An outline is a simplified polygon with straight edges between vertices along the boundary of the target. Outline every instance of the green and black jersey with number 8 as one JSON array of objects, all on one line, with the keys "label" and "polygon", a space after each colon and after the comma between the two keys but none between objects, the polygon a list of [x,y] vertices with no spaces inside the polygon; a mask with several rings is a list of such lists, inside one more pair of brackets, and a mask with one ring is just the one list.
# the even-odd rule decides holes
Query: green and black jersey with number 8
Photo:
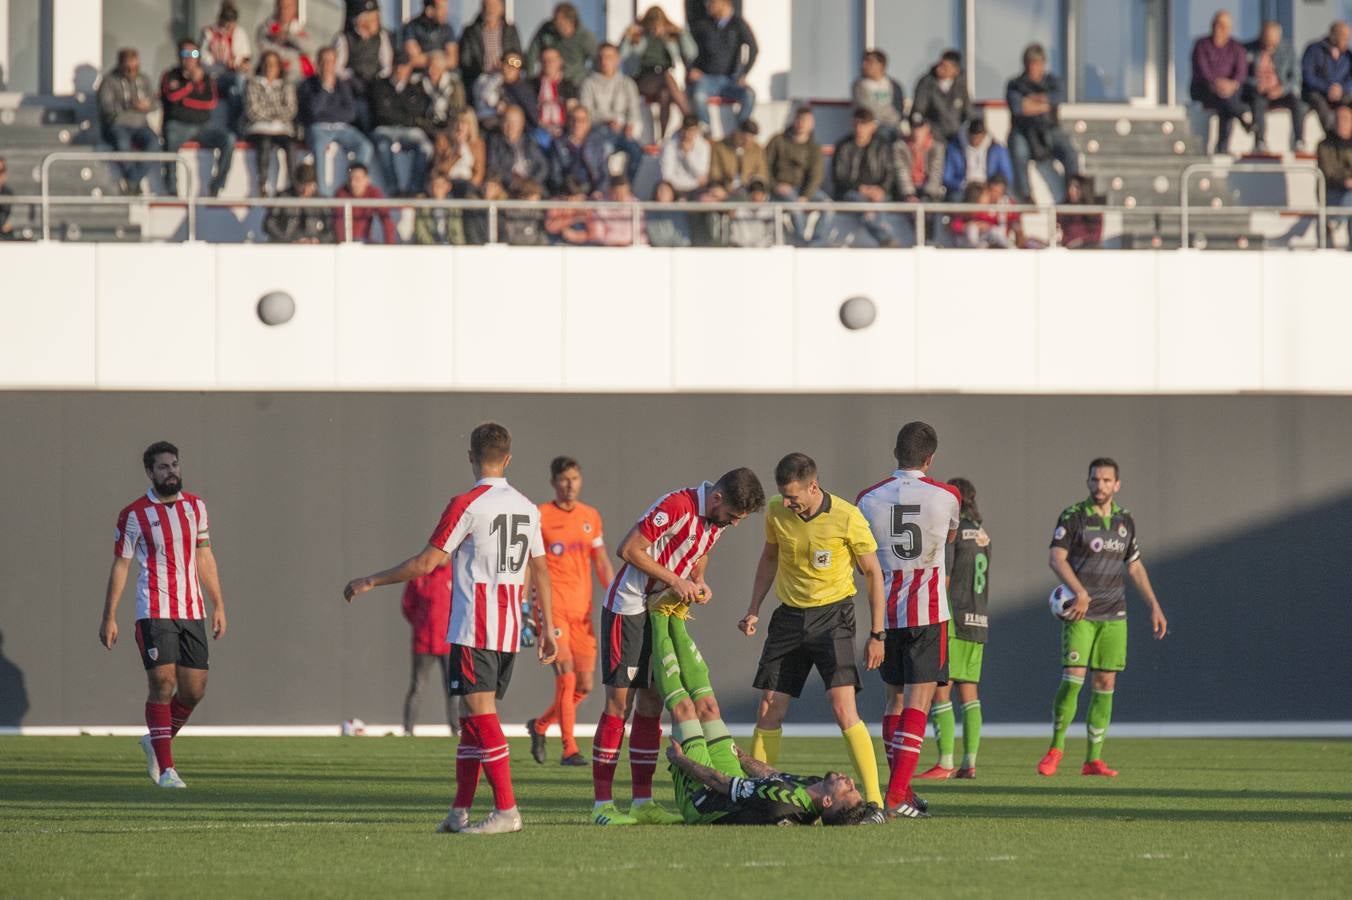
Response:
[{"label": "green and black jersey with number 8", "polygon": [[1100,516],[1090,498],[1068,508],[1061,513],[1050,546],[1067,550],[1069,564],[1092,599],[1085,618],[1098,622],[1126,618],[1125,587],[1125,566],[1140,558],[1134,521],[1129,511],[1113,503],[1109,516]]},{"label": "green and black jersey with number 8", "polygon": [[948,589],[954,633],[960,639],[983,644],[987,641],[988,627],[987,607],[990,572],[991,540],[980,522],[965,516],[960,518],[955,541],[947,546],[947,568],[950,579]]}]

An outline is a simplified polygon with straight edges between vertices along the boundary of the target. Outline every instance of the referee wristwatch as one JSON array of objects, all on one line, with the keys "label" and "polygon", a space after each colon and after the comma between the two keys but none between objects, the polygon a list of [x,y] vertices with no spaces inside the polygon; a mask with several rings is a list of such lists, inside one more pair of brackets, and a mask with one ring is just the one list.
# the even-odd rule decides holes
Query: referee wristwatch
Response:
[{"label": "referee wristwatch", "polygon": [[875,632],[870,632],[869,637],[874,640],[881,641],[885,641],[886,633],[885,631],[879,631]]}]

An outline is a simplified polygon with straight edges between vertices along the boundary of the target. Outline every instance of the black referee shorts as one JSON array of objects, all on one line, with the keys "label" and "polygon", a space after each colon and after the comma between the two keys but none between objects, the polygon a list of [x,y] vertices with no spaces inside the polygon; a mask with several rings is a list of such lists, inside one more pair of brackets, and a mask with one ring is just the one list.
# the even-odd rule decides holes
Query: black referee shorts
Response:
[{"label": "black referee shorts", "polygon": [[908,684],[937,683],[946,684],[949,680],[948,651],[948,621],[940,623],[906,628],[887,629],[884,647],[884,659],[880,671],[884,683],[898,688]]},{"label": "black referee shorts", "polygon": [[815,666],[827,689],[848,685],[860,690],[861,682],[856,662],[854,601],[852,596],[825,607],[801,608],[781,604],[772,615],[753,687],[799,697],[811,670]]}]

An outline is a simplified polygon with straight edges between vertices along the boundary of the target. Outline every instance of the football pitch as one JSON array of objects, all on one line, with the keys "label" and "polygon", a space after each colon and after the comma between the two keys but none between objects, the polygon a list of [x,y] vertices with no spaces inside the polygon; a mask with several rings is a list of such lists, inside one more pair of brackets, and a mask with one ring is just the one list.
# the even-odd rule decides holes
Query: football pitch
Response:
[{"label": "football pitch", "polygon": [[[1105,756],[1123,775],[1113,780],[1078,775],[1083,739],[1070,741],[1062,774],[1048,780],[1033,773],[1044,741],[990,738],[982,743],[978,781],[920,784],[934,818],[858,828],[600,827],[589,825],[590,769],[560,767],[554,759],[542,767],[529,760],[525,739],[512,740],[513,775],[527,830],[517,835],[475,837],[432,833],[452,797],[454,743],[447,738],[195,738],[185,734],[173,745],[188,791],[164,791],[150,784],[134,737],[0,737],[0,897],[303,897],[370,896],[654,898],[658,897],[1045,896],[1135,897],[1346,896],[1352,863],[1352,742],[1332,740],[1110,740]],[[839,739],[785,738],[781,769],[815,774],[846,765]],[[615,795],[627,800],[627,763],[621,764]],[[664,766],[659,771],[657,798],[671,798]],[[482,784],[475,818],[488,808],[488,785]],[[932,763],[931,740],[921,766]]]}]

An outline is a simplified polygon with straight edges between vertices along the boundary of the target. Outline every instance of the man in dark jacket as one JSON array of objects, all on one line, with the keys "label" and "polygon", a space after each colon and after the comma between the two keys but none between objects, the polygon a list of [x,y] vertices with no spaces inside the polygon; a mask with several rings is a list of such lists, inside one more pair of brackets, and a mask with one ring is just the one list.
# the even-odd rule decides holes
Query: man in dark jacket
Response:
[{"label": "man in dark jacket", "polygon": [[1012,118],[1009,147],[1013,165],[1015,199],[1019,202],[1030,202],[1027,173],[1029,160],[1043,162],[1053,158],[1061,162],[1066,178],[1078,175],[1078,157],[1058,123],[1058,106],[1063,101],[1062,88],[1058,76],[1047,71],[1045,50],[1035,42],[1026,48],[1023,55],[1023,72],[1006,85],[1006,98]]},{"label": "man in dark jacket", "polygon": [[[98,104],[105,138],[119,153],[138,150],[156,152],[161,149],[160,137],[148,124],[148,114],[159,105],[158,97],[149,79],[139,69],[139,52],[132,48],[124,48],[118,51],[118,66],[104,76],[98,88]],[[121,172],[120,185],[123,193],[140,194],[142,180],[148,173],[147,164],[138,162],[117,163]]]},{"label": "man in dark jacket", "polygon": [[574,181],[588,197],[599,198],[609,186],[610,176],[607,163],[609,146],[605,135],[592,127],[590,113],[581,105],[570,110],[567,131],[551,143],[549,187],[554,194],[562,193],[565,182]]},{"label": "man in dark jacket", "polygon": [[346,29],[335,38],[334,44],[340,76],[353,81],[360,97],[365,98],[374,82],[392,77],[394,65],[394,38],[381,24],[378,0],[363,0],[356,15],[351,20]]},{"label": "man in dark jacket", "polygon": [[338,162],[345,164],[348,153],[355,155],[357,162],[369,170],[374,154],[372,144],[355,125],[359,114],[358,100],[352,84],[339,76],[335,49],[326,46],[318,54],[318,72],[302,84],[298,94],[300,118],[306,128],[308,143],[315,160],[320,194],[326,197],[334,196],[338,173],[327,175],[326,154],[330,145],[337,143],[342,151],[338,155]]},{"label": "man in dark jacket", "polygon": [[963,123],[970,118],[970,99],[961,63],[961,52],[955,49],[949,49],[944,51],[939,61],[917,82],[911,112],[921,114],[929,121],[937,143],[946,143],[956,138]]},{"label": "man in dark jacket", "polygon": [[447,23],[447,0],[423,0],[424,7],[421,13],[404,24],[400,37],[400,46],[416,70],[426,67],[426,54],[434,50],[440,50],[446,54],[449,66],[454,67],[458,65],[458,49],[454,28]]},{"label": "man in dark jacket", "polygon": [[742,17],[735,13],[732,0],[708,0],[706,7],[710,17],[692,24],[691,33],[699,51],[687,73],[693,113],[707,129],[710,122],[709,101],[715,96],[738,104],[738,122],[745,122],[751,117],[756,99],[754,92],[747,84],[747,75],[758,56],[758,46],[752,30]]},{"label": "man in dark jacket", "polygon": [[852,84],[852,100],[855,107],[867,108],[873,113],[879,125],[879,131],[885,139],[894,140],[899,135],[905,102],[904,90],[896,80],[890,77],[887,71],[887,56],[882,50],[870,49],[863,54],[860,75]]},{"label": "man in dark jacket", "polygon": [[1218,137],[1215,153],[1226,153],[1233,123],[1249,110],[1243,98],[1242,87],[1247,78],[1247,64],[1243,46],[1232,39],[1232,19],[1229,13],[1223,10],[1214,14],[1210,34],[1198,38],[1193,47],[1190,96],[1206,108],[1216,112],[1218,119]]},{"label": "man in dark jacket", "polygon": [[533,37],[526,53],[526,59],[531,75],[540,75],[540,56],[544,49],[553,48],[558,50],[563,60],[563,78],[576,90],[580,90],[582,82],[588,74],[598,51],[598,42],[596,36],[581,24],[577,8],[571,2],[562,2],[554,8],[551,19],[542,24]]},{"label": "man in dark jacket", "polygon": [[1258,152],[1266,152],[1266,113],[1269,108],[1278,107],[1290,109],[1292,122],[1291,147],[1298,152],[1303,149],[1303,126],[1306,108],[1299,94],[1294,52],[1288,42],[1284,41],[1281,24],[1274,20],[1264,22],[1257,39],[1245,45],[1248,74],[1242,95],[1252,111],[1252,127]]},{"label": "man in dark jacket", "polygon": [[1346,22],[1334,21],[1327,37],[1308,46],[1302,56],[1302,97],[1315,111],[1326,134],[1333,132],[1335,122],[1335,111],[1338,106],[1352,104],[1352,57],[1348,56],[1349,28]]},{"label": "man in dark jacket", "polygon": [[[432,141],[424,130],[427,120],[429,101],[427,94],[414,78],[412,62],[403,61],[396,67],[394,77],[372,83],[370,97],[375,124],[373,134],[376,156],[380,162],[384,183],[395,196],[411,196],[425,190],[427,168],[432,152]],[[401,167],[407,170],[406,178],[399,178]],[[407,166],[400,166],[401,161],[407,161]]]},{"label": "man in dark jacket", "polygon": [[[213,197],[218,195],[227,178],[234,149],[235,135],[227,130],[212,125],[212,115],[221,100],[215,80],[202,66],[200,49],[194,41],[184,40],[178,44],[179,66],[167,70],[162,77],[160,87],[166,152],[177,152],[183,144],[193,140],[203,149],[214,152],[217,156],[208,185],[208,193]],[[170,195],[177,195],[177,165],[169,164],[166,168],[166,179]]]},{"label": "man in dark jacket", "polygon": [[[773,196],[781,202],[802,203],[810,202],[821,203],[830,199],[822,188],[824,177],[824,157],[814,134],[815,118],[810,106],[801,106],[795,112],[792,123],[788,129],[772,138],[766,148],[766,162]],[[803,212],[790,212],[794,230],[801,239],[807,240],[807,214]],[[813,231],[813,237],[826,235],[830,231],[831,213],[824,210]]]},{"label": "man in dark jacket", "polygon": [[505,187],[527,180],[539,184],[546,180],[549,166],[539,145],[526,131],[526,122],[523,110],[517,106],[509,106],[502,117],[501,130],[490,135],[487,145],[486,171],[489,177],[495,179]]},{"label": "man in dark jacket", "polygon": [[475,81],[481,74],[498,72],[502,65],[504,55],[509,52],[522,53],[522,46],[518,33],[514,25],[506,21],[504,0],[483,0],[480,14],[463,31],[460,44],[460,69],[466,90],[472,95]]},{"label": "man in dark jacket", "polygon": [[[897,175],[890,143],[879,136],[877,123],[872,112],[864,108],[857,108],[853,115],[853,133],[835,145],[833,167],[835,199],[846,202],[886,203],[893,199],[897,181]],[[899,246],[889,214],[867,213],[863,215],[847,214],[841,218],[855,222],[847,241],[851,242],[860,223],[881,247]]]},{"label": "man in dark jacket", "polygon": [[[326,207],[278,207],[269,208],[263,227],[270,242],[314,244],[331,243],[335,241],[332,210]],[[296,168],[291,186],[283,196],[294,198],[305,198],[312,199],[319,196],[314,165],[303,163]]]},{"label": "man in dark jacket", "polygon": [[[1326,202],[1329,207],[1352,207],[1352,107],[1344,105],[1337,108],[1334,128],[1317,148],[1317,164],[1326,181]],[[1337,221],[1331,218],[1328,223],[1331,228]],[[1347,216],[1340,216],[1340,220],[1347,221]],[[1352,249],[1352,240],[1349,240],[1349,249]]]}]

